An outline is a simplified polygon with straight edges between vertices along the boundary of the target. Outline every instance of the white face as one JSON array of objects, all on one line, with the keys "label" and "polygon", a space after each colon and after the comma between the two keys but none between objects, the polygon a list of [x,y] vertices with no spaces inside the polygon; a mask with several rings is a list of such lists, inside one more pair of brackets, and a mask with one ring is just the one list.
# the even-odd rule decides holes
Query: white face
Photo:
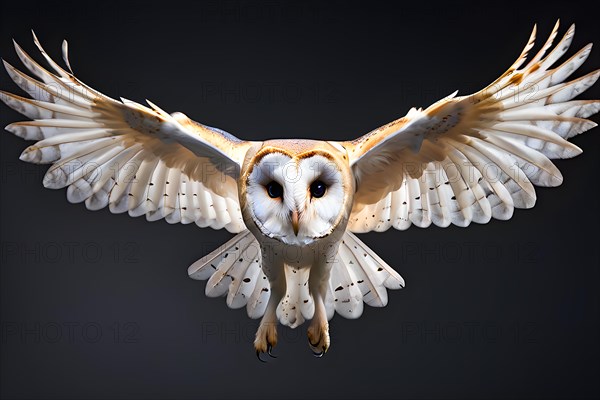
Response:
[{"label": "white face", "polygon": [[325,157],[318,155],[296,160],[280,153],[271,153],[263,157],[254,167],[248,178],[247,185],[247,203],[251,210],[254,221],[264,235],[275,238],[287,244],[306,245],[331,233],[344,209],[344,190],[341,173],[336,165]]}]

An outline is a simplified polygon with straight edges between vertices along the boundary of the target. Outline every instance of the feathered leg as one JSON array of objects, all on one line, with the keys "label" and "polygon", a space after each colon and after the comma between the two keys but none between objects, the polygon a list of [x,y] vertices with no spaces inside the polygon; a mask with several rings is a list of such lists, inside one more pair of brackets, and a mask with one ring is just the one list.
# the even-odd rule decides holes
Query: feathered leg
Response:
[{"label": "feathered leg", "polygon": [[266,308],[255,337],[254,346],[259,360],[261,353],[266,353],[272,356],[271,352],[277,343],[277,328],[278,320],[276,312],[278,305],[285,293],[286,287],[285,274],[283,270],[283,262],[277,257],[274,259],[273,255],[276,254],[270,246],[262,246],[262,252],[263,270],[268,278],[270,283],[270,296]]},{"label": "feathered leg", "polygon": [[[314,315],[308,328],[307,333],[309,345],[315,356],[320,357],[329,349],[330,345],[329,327],[328,322],[327,313],[325,305],[325,298],[328,288],[330,276],[330,268],[314,268],[311,272],[310,280],[309,284],[314,301],[315,310]],[[318,271],[322,273],[312,273]]]}]

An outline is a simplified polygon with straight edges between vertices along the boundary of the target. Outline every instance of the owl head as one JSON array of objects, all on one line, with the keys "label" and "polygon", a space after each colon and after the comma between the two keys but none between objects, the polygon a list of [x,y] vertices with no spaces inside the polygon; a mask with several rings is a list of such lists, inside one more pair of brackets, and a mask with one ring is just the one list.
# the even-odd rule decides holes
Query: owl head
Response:
[{"label": "owl head", "polygon": [[240,202],[245,221],[250,230],[290,245],[308,245],[330,235],[339,227],[345,229],[351,209],[355,183],[351,175],[346,150],[339,145],[319,141],[303,140],[266,140],[254,154],[249,155],[243,165],[240,186]]}]

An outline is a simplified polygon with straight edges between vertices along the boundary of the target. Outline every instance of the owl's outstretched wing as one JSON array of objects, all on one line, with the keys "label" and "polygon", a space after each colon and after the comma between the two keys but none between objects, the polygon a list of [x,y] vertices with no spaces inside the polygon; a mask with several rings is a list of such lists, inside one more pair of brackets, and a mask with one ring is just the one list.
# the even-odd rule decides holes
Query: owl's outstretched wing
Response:
[{"label": "owl's outstretched wing", "polygon": [[9,106],[33,120],[8,124],[7,130],[24,139],[39,141],[22,152],[21,160],[42,164],[53,164],[42,181],[45,187],[55,189],[67,187],[67,199],[73,203],[85,202],[87,209],[97,210],[108,206],[112,213],[128,213],[133,217],[144,215],[150,221],[165,218],[168,223],[195,223],[201,227],[224,228],[232,232],[240,232],[245,228],[239,207],[237,191],[237,179],[244,156],[251,142],[242,141],[227,133],[192,121],[180,113],[168,114],[149,102],[150,108],[128,100],[116,101],[87,86],[74,76],[69,65],[66,42],[63,43],[63,57],[69,71],[63,69],[47,55],[34,34],[34,41],[53,71],[49,72],[35,61],[15,43],[16,52],[25,66],[38,80],[32,78],[4,62],[7,71],[16,84],[34,99],[25,98],[6,92],[0,92],[0,99]]},{"label": "owl's outstretched wing", "polygon": [[379,128],[353,141],[341,143],[348,151],[351,166],[357,178],[357,191],[348,228],[353,232],[384,231],[392,227],[402,230],[413,224],[423,228],[433,224],[443,227],[450,225],[467,226],[472,222],[486,223],[492,218],[509,220],[515,208],[532,208],[536,200],[535,186],[559,186],[563,176],[549,159],[573,157],[581,153],[581,149],[566,140],[597,125],[586,118],[600,111],[600,100],[571,100],[595,83],[600,74],[600,69],[570,82],[564,82],[588,58],[592,44],[586,46],[559,66],[552,67],[567,51],[574,35],[574,26],[570,27],[560,42],[546,55],[557,35],[558,21],[552,33],[539,52],[521,69],[534,43],[536,27],[519,58],[503,75],[486,88],[470,96],[457,97],[455,93],[424,110],[412,109],[406,116]]}]

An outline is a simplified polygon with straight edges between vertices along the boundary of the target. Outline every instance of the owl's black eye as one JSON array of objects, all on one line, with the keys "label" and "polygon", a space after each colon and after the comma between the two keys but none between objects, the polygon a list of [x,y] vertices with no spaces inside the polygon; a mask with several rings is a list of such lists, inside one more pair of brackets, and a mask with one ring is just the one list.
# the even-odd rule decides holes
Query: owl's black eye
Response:
[{"label": "owl's black eye", "polygon": [[327,187],[322,181],[318,180],[312,183],[310,187],[311,196],[316,198],[320,198],[325,194]]},{"label": "owl's black eye", "polygon": [[278,198],[282,197],[283,193],[283,189],[281,185],[274,181],[271,181],[265,186],[268,194],[271,198]]}]

